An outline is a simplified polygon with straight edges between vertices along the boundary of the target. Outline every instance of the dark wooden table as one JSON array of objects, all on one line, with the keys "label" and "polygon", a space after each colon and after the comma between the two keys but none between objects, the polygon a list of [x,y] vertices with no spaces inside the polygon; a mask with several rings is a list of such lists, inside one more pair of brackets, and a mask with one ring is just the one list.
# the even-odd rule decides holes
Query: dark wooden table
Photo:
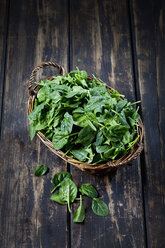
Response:
[{"label": "dark wooden table", "polygon": [[[165,127],[164,123],[165,117],[165,1],[157,0],[102,0],[46,0],[24,0],[0,0],[0,56],[1,66],[0,71],[1,145],[1,152],[0,207],[1,211],[0,224],[0,248],[65,248],[100,248],[119,247],[127,248],[140,247],[165,248]],[[81,69],[85,69],[89,74],[93,73],[123,94],[131,101],[142,100],[140,112],[145,126],[144,151],[141,156],[129,166],[122,167],[113,175],[102,177],[88,175],[69,165],[52,153],[41,143],[37,137],[31,142],[29,138],[28,120],[26,112],[28,92],[27,87],[27,81],[34,66],[43,61],[55,61],[63,65],[68,72],[77,66]],[[92,183],[98,190],[102,199],[109,205],[109,216],[104,218],[94,215],[90,209],[90,200],[86,199],[87,212],[84,224],[74,224],[65,206],[57,205],[49,199],[51,187],[50,179],[54,173],[66,170],[70,170],[77,185],[87,182]],[[38,163],[47,165],[50,169],[50,173],[40,179],[33,176],[34,169]],[[57,71],[47,70],[39,74],[37,80],[49,75],[54,75]]]}]

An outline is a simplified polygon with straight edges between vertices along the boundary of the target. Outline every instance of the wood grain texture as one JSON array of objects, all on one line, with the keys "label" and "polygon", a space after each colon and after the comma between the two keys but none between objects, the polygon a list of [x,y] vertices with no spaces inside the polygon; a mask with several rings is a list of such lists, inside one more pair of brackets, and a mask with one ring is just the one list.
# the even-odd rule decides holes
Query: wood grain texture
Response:
[{"label": "wood grain texture", "polygon": [[[9,1],[2,0],[4,1],[0,1],[0,17],[1,15],[0,22],[0,111],[1,111],[3,95],[3,88],[4,82],[5,70],[6,54],[6,50],[7,48],[6,43],[8,27],[8,20],[9,14],[8,16]],[[0,122],[1,120],[1,114],[0,116]]]},{"label": "wood grain texture", "polygon": [[[42,61],[49,60],[56,61],[63,64],[67,69],[68,33],[67,29],[68,23],[68,14],[67,1],[63,0],[51,1],[18,1],[12,0],[10,6],[10,17],[8,37],[8,44],[6,74],[4,93],[3,115],[2,122],[2,135],[1,139],[2,143],[1,156],[1,172],[3,176],[0,189],[0,210],[1,214],[0,221],[0,247],[7,248],[11,247],[13,248],[24,247],[28,248],[49,247],[68,247],[67,209],[49,200],[51,187],[50,180],[53,174],[58,171],[66,170],[66,164],[60,159],[55,156],[36,138],[31,142],[29,138],[28,121],[26,111],[28,95],[27,88],[27,81],[34,66]],[[44,177],[39,178],[35,178],[33,174],[35,168],[38,163],[47,165],[50,169],[50,173]],[[47,70],[47,77],[58,72]],[[43,76],[40,72],[39,78]]]},{"label": "wood grain texture", "polygon": [[146,211],[146,221],[148,241],[148,246],[156,248],[159,247],[165,247],[165,233],[164,229],[165,217],[164,213],[165,211],[165,158],[165,128],[164,123],[165,119],[164,114],[165,104],[165,100],[164,96],[165,92],[165,86],[164,82],[165,76],[164,70],[165,56],[165,5],[164,1],[153,1],[149,0],[145,1],[138,1],[134,0],[131,6],[133,13],[133,21],[132,19],[134,35],[135,55],[134,55],[137,72],[137,81],[139,85],[139,92],[142,102],[142,111],[145,128],[145,157],[144,166],[145,170],[144,187]]},{"label": "wood grain texture", "polygon": [[[74,69],[76,65],[81,69],[86,69],[89,74],[93,73],[118,90],[125,95],[130,100],[135,100],[132,64],[128,10],[127,1],[94,1],[96,0],[88,1],[71,1],[70,12],[70,23],[71,47],[70,51],[71,59],[71,69]],[[131,166],[126,166],[118,170],[115,176],[98,177],[86,174],[71,166],[71,171],[78,186],[82,183],[91,183],[96,187],[99,192],[100,196],[105,202],[109,204],[109,216],[105,218],[94,215],[91,209],[91,199],[85,199],[84,203],[86,206],[86,218],[84,224],[80,225],[71,222],[71,247],[77,248],[88,247],[145,247],[143,223],[143,214],[140,164],[137,159]]]}]

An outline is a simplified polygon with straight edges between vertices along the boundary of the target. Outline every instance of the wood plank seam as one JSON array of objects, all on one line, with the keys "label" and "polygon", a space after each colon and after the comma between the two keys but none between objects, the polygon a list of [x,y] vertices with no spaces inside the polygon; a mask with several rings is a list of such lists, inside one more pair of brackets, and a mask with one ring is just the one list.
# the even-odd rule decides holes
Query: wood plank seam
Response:
[{"label": "wood plank seam", "polygon": [[[10,0],[8,0],[7,2],[6,0],[6,5],[5,22],[6,24],[4,29],[6,29],[6,33],[3,39],[3,44],[5,44],[4,52],[3,50],[4,55],[2,55],[2,59],[4,56],[4,64],[2,61],[1,69],[3,73],[2,78],[1,94],[0,111],[1,112],[0,117],[0,128],[2,125],[2,119],[3,109],[4,93],[6,77],[7,63],[7,59],[8,43],[8,37],[9,25],[10,9]],[[0,136],[0,141],[1,139],[1,134]]]},{"label": "wood plank seam", "polygon": [[[132,0],[128,0],[128,11],[130,26],[130,33],[132,56],[133,67],[132,65],[133,70],[134,86],[135,91],[135,95],[136,101],[141,100],[140,93],[139,85],[138,82],[139,82],[137,62],[136,55],[136,47],[135,42],[136,42],[135,38],[134,25],[134,16],[133,11]],[[140,156],[139,162],[140,162],[141,175],[142,189],[143,212],[144,220],[144,226],[145,236],[144,234],[145,240],[145,244],[147,248],[148,246],[148,238],[146,220],[146,211],[145,192],[145,187],[144,187],[146,175],[145,177],[145,161],[144,150]],[[143,120],[143,115],[141,105],[139,111],[139,112]]]}]

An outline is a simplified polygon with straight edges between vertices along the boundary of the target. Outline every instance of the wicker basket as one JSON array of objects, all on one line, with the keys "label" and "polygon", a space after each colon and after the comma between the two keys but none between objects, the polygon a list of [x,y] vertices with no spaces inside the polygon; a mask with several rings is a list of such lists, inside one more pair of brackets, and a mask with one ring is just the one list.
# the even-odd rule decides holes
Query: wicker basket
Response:
[{"label": "wicker basket", "polygon": [[[102,174],[109,173],[121,166],[131,162],[133,160],[140,154],[143,148],[143,142],[142,144],[143,134],[143,126],[141,118],[140,117],[138,121],[137,134],[140,136],[138,142],[133,146],[131,150],[128,151],[128,153],[118,159],[101,164],[96,164],[94,165],[86,163],[81,162],[64,154],[65,153],[60,150],[55,150],[51,141],[44,136],[41,132],[37,132],[37,135],[48,148],[54,153],[60,157],[68,163],[69,163],[79,168],[79,169],[88,173],[95,174]],[[27,110],[28,115],[33,110],[33,106],[35,98],[36,98],[39,87],[33,85],[34,83],[34,77],[39,69],[44,67],[47,66],[52,66],[58,69],[61,72],[57,75],[64,75],[65,73],[64,68],[56,63],[50,62],[44,62],[39,65],[33,70],[29,80],[28,82],[29,96]],[[113,89],[107,85],[108,86],[106,86],[108,90],[113,91]],[[89,79],[94,79],[91,77],[89,77]],[[53,78],[49,78],[50,80]],[[103,82],[102,80],[99,81]]]}]

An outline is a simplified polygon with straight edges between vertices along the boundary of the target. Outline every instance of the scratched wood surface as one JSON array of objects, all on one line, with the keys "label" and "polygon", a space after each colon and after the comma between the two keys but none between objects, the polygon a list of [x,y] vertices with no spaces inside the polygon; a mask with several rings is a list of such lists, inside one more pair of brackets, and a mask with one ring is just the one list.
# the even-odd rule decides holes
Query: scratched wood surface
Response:
[{"label": "scratched wood surface", "polygon": [[[125,94],[128,99],[134,101],[135,99],[131,52],[128,7],[127,1],[85,1],[71,1],[70,29],[71,39],[71,69],[77,65],[81,68],[86,70],[90,74],[94,73],[114,88],[118,89],[123,94]],[[93,215],[91,208],[91,200],[87,199],[85,203],[87,207],[86,219],[83,225],[73,224],[71,221],[71,247],[118,247],[144,247],[143,212],[142,197],[141,180],[140,165],[137,160],[131,167],[127,166],[118,170],[115,177],[95,177],[91,175],[84,174],[71,166],[71,171],[78,185],[84,182],[89,182],[96,186],[102,199],[109,204],[110,215],[106,218],[98,217]],[[80,58],[81,62],[77,63]]]},{"label": "scratched wood surface", "polygon": [[132,16],[134,47],[135,66],[137,71],[136,79],[139,84],[138,90],[138,94],[142,101],[142,115],[145,128],[145,134],[144,145],[145,143],[144,157],[142,161],[142,165],[144,168],[144,177],[145,181],[144,186],[145,202],[146,224],[148,247],[165,247],[165,232],[163,227],[165,223],[165,163],[165,96],[165,72],[164,68],[165,60],[165,1],[138,1],[133,1],[131,8],[132,8]]},{"label": "scratched wood surface", "polygon": [[[42,61],[49,60],[57,60],[67,68],[68,34],[67,24],[68,26],[67,14],[68,10],[66,1],[50,1],[46,2],[36,1],[18,1],[10,1],[7,51],[5,83],[4,88],[4,96],[2,118],[1,143],[2,144],[1,155],[1,171],[2,175],[0,191],[1,198],[0,239],[0,247],[6,248],[13,247],[31,247],[35,248],[42,247],[68,247],[67,209],[56,204],[49,200],[51,187],[50,178],[56,171],[66,170],[66,165],[62,160],[57,158],[44,146],[40,142],[36,137],[32,143],[29,138],[28,121],[26,111],[28,91],[27,90],[27,80],[34,66]],[[50,168],[50,172],[47,176],[38,179],[33,176],[34,169],[38,163],[45,164]],[[56,74],[56,71],[48,71],[48,75],[52,73]],[[43,76],[40,72],[39,78]]]},{"label": "scratched wood surface", "polygon": [[[164,229],[165,217],[164,195],[165,189],[165,152],[164,148],[165,138],[164,112],[165,108],[165,86],[164,82],[165,76],[164,67],[165,59],[165,1],[143,0],[98,0],[85,1],[63,0],[27,0],[23,1],[19,0],[0,0],[0,59],[1,63],[0,78],[1,138],[1,175],[0,198],[0,247],[5,248],[51,248],[56,247],[79,248],[90,247],[102,248],[114,247],[133,248],[148,247],[161,248],[165,247],[165,233]],[[64,66],[67,72],[77,66],[81,69],[85,69],[89,74],[93,73],[123,94],[131,101],[142,99],[141,112],[145,128],[144,151],[141,157],[129,165],[119,169],[112,175],[102,177],[85,174],[54,155],[41,143],[37,137],[31,142],[29,138],[28,120],[26,114],[27,96],[27,81],[34,66],[43,61],[55,61]],[[91,183],[98,189],[100,196],[109,206],[109,215],[105,218],[94,215],[91,209],[91,199],[83,199],[86,206],[86,218],[84,224],[76,224],[72,222],[72,217],[67,212],[66,206],[61,206],[50,201],[51,184],[50,180],[54,173],[66,170],[70,171],[77,185],[87,182]],[[33,177],[34,169],[38,163],[47,165],[51,170],[45,177],[37,178]],[[50,69],[45,69],[37,74],[37,80],[58,72]],[[77,206],[73,206],[73,212]]]},{"label": "scratched wood surface", "polygon": [[[0,17],[1,15],[0,22],[0,66],[1,64],[0,69],[0,109],[1,111],[3,95],[3,90],[5,74],[5,66],[6,56],[7,42],[8,20],[8,14],[9,2],[4,0],[2,1],[0,1]],[[0,117],[0,122],[1,120],[1,115]]]}]

